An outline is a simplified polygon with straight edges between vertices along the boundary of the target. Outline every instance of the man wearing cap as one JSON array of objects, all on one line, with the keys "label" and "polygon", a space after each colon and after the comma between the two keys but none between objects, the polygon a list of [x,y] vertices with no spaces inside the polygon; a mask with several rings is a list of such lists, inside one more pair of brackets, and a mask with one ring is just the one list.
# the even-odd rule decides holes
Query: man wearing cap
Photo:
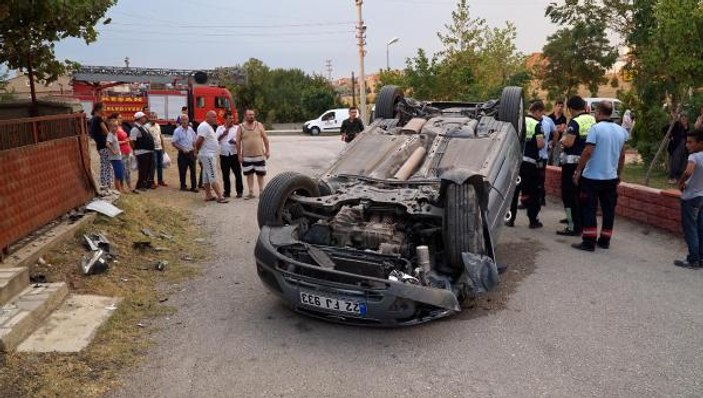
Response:
[{"label": "man wearing cap", "polygon": [[146,190],[152,187],[148,177],[154,175],[154,162],[153,158],[154,144],[154,139],[144,126],[147,118],[145,113],[140,111],[135,113],[134,118],[135,123],[130,132],[130,140],[137,160],[138,168],[138,179],[136,188],[140,190]]}]

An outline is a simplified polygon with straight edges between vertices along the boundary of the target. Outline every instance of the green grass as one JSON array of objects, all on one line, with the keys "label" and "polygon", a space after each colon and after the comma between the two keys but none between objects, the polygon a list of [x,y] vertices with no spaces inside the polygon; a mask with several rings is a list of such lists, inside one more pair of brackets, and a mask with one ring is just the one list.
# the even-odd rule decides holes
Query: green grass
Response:
[{"label": "green grass", "polygon": [[[643,185],[645,181],[645,177],[649,166],[641,163],[634,163],[630,164],[626,164],[623,171],[622,180],[626,182]],[[651,173],[649,186],[653,188],[666,189],[676,188],[676,186],[668,183],[668,178],[663,167],[655,167]]]}]

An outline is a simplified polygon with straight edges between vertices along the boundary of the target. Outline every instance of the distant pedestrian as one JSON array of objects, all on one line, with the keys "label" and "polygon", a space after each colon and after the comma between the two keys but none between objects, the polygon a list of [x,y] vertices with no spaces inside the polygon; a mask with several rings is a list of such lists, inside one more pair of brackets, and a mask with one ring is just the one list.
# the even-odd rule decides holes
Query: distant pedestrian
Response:
[{"label": "distant pedestrian", "polygon": [[117,131],[119,127],[119,122],[117,117],[108,119],[108,124],[109,132],[106,138],[106,146],[109,151],[109,159],[114,172],[114,182],[115,188],[118,192],[122,193],[126,192],[123,187],[124,169],[122,159],[122,155],[119,142],[117,135]]},{"label": "distant pedestrian", "polygon": [[197,136],[195,144],[196,151],[198,158],[202,165],[202,177],[205,190],[205,201],[216,201],[219,203],[228,203],[228,200],[224,198],[222,192],[217,176],[217,154],[219,147],[217,137],[212,125],[216,123],[217,116],[215,111],[208,111],[206,115],[206,120],[199,124],[197,131]]},{"label": "distant pedestrian", "polygon": [[239,127],[235,125],[235,122],[231,114],[226,114],[223,125],[217,128],[216,133],[220,147],[220,164],[224,188],[224,197],[230,197],[231,187],[230,174],[234,174],[235,180],[236,197],[241,199],[243,192],[243,181],[240,162],[237,154],[236,143]]},{"label": "distant pedestrian", "polygon": [[357,134],[361,133],[364,128],[363,122],[358,117],[358,109],[355,107],[349,107],[349,118],[345,119],[342,123],[340,130],[342,140],[348,143],[353,141]]},{"label": "distant pedestrian", "polygon": [[[624,128],[611,121],[613,108],[610,102],[604,101],[598,104],[595,111],[596,124],[589,129],[585,146],[573,177],[574,183],[579,186],[582,215],[582,242],[571,244],[574,248],[587,251],[594,251],[596,246],[605,249],[609,248],[613,230],[617,200],[617,188],[624,165],[625,159],[624,145],[627,139],[628,133]],[[602,222],[600,236],[598,236],[597,213],[599,205],[602,213]]]},{"label": "distant pedestrian", "polygon": [[567,102],[567,106],[572,117],[559,143],[564,147],[561,157],[561,195],[565,210],[567,227],[562,230],[557,231],[557,235],[572,236],[580,236],[582,231],[580,203],[578,186],[574,182],[573,177],[578,165],[579,160],[586,143],[586,138],[589,130],[596,122],[594,117],[586,112],[586,102],[579,96],[572,96]]},{"label": "distant pedestrian", "polygon": [[169,186],[164,182],[163,173],[163,169],[164,147],[161,127],[157,122],[157,118],[155,113],[152,112],[148,129],[154,140],[154,164],[156,175],[156,179],[155,181],[152,175],[152,188],[157,188],[157,182],[159,186]]},{"label": "distant pedestrian", "polygon": [[109,159],[110,153],[106,145],[106,139],[109,132],[107,125],[104,119],[104,107],[102,102],[95,103],[95,105],[91,113],[92,117],[90,121],[90,135],[96,144],[100,159],[100,189],[103,191],[109,191],[113,185],[114,175],[113,169]]},{"label": "distant pedestrian", "polygon": [[242,170],[247,179],[248,194],[245,199],[251,199],[255,197],[254,190],[254,175],[256,173],[259,196],[263,190],[265,176],[267,172],[266,165],[266,161],[270,156],[270,150],[269,141],[263,125],[255,120],[255,111],[248,108],[245,112],[245,121],[240,126],[240,130],[237,136],[237,152],[242,166]]},{"label": "distant pedestrian", "polygon": [[633,127],[633,122],[632,113],[629,109],[624,112],[621,125],[628,133],[628,135],[630,134]]},{"label": "distant pedestrian", "polygon": [[186,106],[182,106],[180,115],[176,118],[176,123],[179,127],[181,124],[181,117],[184,115],[188,116],[188,107]]},{"label": "distant pedestrian", "polygon": [[525,118],[525,142],[521,166],[520,167],[520,183],[515,193],[511,207],[511,218],[506,222],[506,226],[513,227],[517,211],[517,199],[518,197],[526,209],[529,221],[529,229],[541,228],[543,225],[538,218],[541,204],[539,187],[540,185],[540,178],[538,166],[540,159],[539,150],[545,146],[545,142],[541,122],[543,117],[544,105],[542,101],[537,100],[532,103],[529,108],[529,113]]},{"label": "distant pedestrian", "polygon": [[153,176],[154,170],[153,152],[154,150],[154,141],[151,134],[144,126],[147,119],[146,115],[141,111],[134,114],[134,126],[130,132],[130,140],[132,143],[138,166],[138,179],[136,188],[140,190],[146,190],[152,187],[152,181],[150,181],[150,176]]},{"label": "distant pedestrian", "polygon": [[187,191],[186,180],[186,174],[190,171],[190,191],[195,192],[199,192],[196,183],[196,158],[194,145],[196,140],[196,133],[189,124],[189,119],[187,115],[181,115],[180,124],[174,131],[172,145],[178,150],[177,161],[179,173],[180,191]]},{"label": "distant pedestrian", "polygon": [[674,261],[674,265],[690,268],[700,268],[703,260],[703,129],[695,129],[687,135],[686,146],[689,154],[686,168],[679,180],[678,184],[681,191],[681,219],[684,236],[688,249],[688,254],[684,259]]},{"label": "distant pedestrian", "polygon": [[[686,167],[688,154],[686,148],[687,134],[690,128],[688,118],[686,113],[682,112],[677,115],[676,113],[671,113],[674,120],[667,148],[668,156],[668,175],[670,184],[675,184],[681,176]],[[664,130],[668,129],[668,125]]]}]

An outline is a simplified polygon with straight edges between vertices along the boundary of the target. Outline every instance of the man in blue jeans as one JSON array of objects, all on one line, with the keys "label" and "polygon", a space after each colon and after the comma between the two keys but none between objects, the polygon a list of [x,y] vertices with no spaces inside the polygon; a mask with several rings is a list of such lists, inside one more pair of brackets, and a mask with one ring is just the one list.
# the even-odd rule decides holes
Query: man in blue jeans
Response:
[{"label": "man in blue jeans", "polygon": [[[573,176],[573,183],[578,186],[578,199],[580,203],[582,227],[582,242],[571,244],[575,249],[594,252],[596,246],[605,249],[609,248],[613,229],[617,196],[617,189],[624,164],[624,145],[628,134],[625,129],[610,120],[613,109],[609,102],[603,101],[597,107],[595,113],[596,124],[589,129],[586,138],[584,148]],[[602,212],[602,224],[599,238],[597,223],[597,212],[599,201]]]},{"label": "man in blue jeans", "polygon": [[703,129],[695,129],[687,135],[685,144],[689,153],[687,165],[685,170],[678,183],[679,188],[682,192],[681,199],[681,219],[684,235],[688,248],[688,254],[684,259],[674,261],[674,265],[682,267],[697,269],[701,267],[701,261],[703,261],[703,140]]}]

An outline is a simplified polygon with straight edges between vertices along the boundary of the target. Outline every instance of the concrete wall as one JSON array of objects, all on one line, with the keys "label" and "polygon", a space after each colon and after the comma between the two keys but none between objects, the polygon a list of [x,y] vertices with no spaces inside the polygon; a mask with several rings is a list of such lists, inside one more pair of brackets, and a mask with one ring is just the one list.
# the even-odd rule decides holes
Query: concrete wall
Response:
[{"label": "concrete wall", "polygon": [[[636,184],[622,182],[618,188],[618,201],[616,209],[616,215],[623,217],[659,228],[677,234],[681,234],[680,193],[677,189],[665,190],[655,189]],[[560,197],[561,175],[561,168],[553,166],[548,166],[547,170],[545,187],[549,195]]]}]

